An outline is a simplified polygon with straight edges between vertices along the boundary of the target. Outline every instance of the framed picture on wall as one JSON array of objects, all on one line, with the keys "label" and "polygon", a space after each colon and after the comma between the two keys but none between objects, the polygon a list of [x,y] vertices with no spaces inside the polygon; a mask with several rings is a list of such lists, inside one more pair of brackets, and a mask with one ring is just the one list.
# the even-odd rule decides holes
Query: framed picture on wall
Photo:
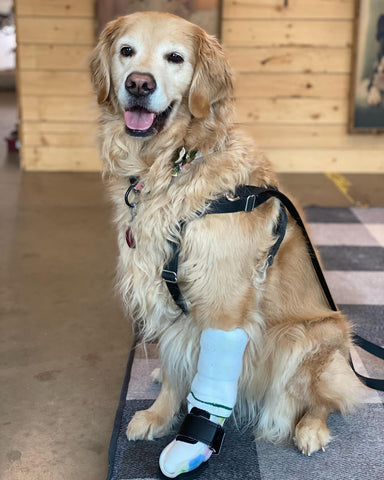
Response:
[{"label": "framed picture on wall", "polygon": [[350,116],[350,133],[375,133],[384,132],[384,0],[358,0],[357,4],[355,24],[354,53],[351,93]]}]

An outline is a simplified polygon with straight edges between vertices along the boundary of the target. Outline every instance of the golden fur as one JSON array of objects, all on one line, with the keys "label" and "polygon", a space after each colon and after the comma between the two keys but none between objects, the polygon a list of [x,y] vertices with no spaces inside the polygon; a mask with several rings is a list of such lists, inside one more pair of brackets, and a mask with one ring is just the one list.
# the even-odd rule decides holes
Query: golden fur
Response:
[{"label": "golden fur", "polygon": [[[239,422],[254,425],[256,435],[276,442],[293,436],[299,449],[308,454],[325,447],[330,438],[326,422],[329,413],[337,411],[348,413],[359,400],[363,388],[349,367],[350,327],[341,313],[330,311],[315,277],[301,232],[290,219],[286,236],[273,265],[264,277],[262,271],[268,250],[274,242],[272,230],[279,212],[278,200],[270,200],[252,212],[198,217],[196,212],[205,208],[210,199],[232,191],[240,184],[278,185],[270,163],[233,125],[232,81],[230,68],[217,41],[198,27],[172,15],[153,13],[137,13],[108,23],[90,60],[91,74],[101,109],[100,126],[101,152],[115,207],[119,247],[118,286],[128,313],[140,327],[144,340],[159,340],[162,369],[162,388],[158,398],[148,410],[136,413],[128,428],[128,437],[132,439],[153,438],[166,433],[185,399],[196,369],[201,331],[209,327],[229,330],[240,326],[248,333],[249,342],[245,352],[235,415]],[[172,111],[162,131],[146,138],[135,138],[126,132],[124,120],[125,78],[133,71],[153,74],[158,84],[159,98],[172,104]],[[179,284],[191,307],[191,313],[185,316],[174,303],[161,276],[162,268],[171,255],[167,239],[179,237],[177,226],[181,220],[187,223],[182,237],[179,270]],[[188,151],[199,150],[201,157],[195,160],[176,177],[171,176],[172,162],[176,149],[184,144]],[[129,184],[129,177],[140,178],[144,185],[134,219],[124,201],[124,194]],[[183,52],[185,63],[175,66],[163,59],[170,49]],[[134,42],[136,55],[131,58],[121,57],[120,48],[128,42]],[[128,248],[124,234],[129,226],[138,245],[134,249]]]}]

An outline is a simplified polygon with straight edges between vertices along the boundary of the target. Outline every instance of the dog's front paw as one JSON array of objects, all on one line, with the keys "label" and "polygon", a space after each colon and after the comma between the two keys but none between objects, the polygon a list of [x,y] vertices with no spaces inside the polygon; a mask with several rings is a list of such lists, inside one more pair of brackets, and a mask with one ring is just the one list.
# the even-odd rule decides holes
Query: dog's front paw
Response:
[{"label": "dog's front paw", "polygon": [[128,440],[140,440],[145,439],[152,440],[167,433],[169,423],[161,416],[150,410],[143,410],[135,413],[135,414],[128,425],[127,430],[127,436]]},{"label": "dog's front paw", "polygon": [[368,93],[367,100],[368,105],[372,106],[376,106],[380,104],[382,100],[381,95],[381,93],[377,87],[373,86],[374,87],[371,87]]},{"label": "dog's front paw", "polygon": [[326,424],[320,419],[309,416],[304,416],[301,421],[297,425],[295,431],[294,443],[302,453],[309,456],[313,453],[319,450],[325,451],[325,448],[331,439],[330,432]]}]

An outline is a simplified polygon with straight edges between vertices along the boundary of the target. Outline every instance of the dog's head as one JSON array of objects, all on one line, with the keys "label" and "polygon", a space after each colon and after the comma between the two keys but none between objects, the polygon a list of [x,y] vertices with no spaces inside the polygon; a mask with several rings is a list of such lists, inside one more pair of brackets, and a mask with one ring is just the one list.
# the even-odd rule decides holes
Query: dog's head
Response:
[{"label": "dog's head", "polygon": [[206,34],[201,28],[173,15],[156,13],[138,13],[119,18],[107,24],[90,59],[91,76],[97,95],[99,104],[107,109],[115,115],[119,115],[125,124],[127,135],[147,139],[166,130],[176,116],[182,112],[196,118],[205,118],[211,114],[215,105],[230,98],[232,94],[232,85],[230,69],[219,44],[215,38]]}]

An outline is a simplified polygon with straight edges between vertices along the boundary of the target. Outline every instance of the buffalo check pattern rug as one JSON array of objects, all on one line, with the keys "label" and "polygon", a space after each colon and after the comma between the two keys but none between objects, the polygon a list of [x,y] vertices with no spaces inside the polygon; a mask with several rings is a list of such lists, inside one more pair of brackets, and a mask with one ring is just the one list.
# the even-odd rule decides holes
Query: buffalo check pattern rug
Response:
[{"label": "buffalo check pattern rug", "polygon": [[[340,414],[330,415],[328,422],[333,438],[326,451],[316,453],[309,457],[302,455],[291,443],[275,445],[264,441],[253,441],[251,430],[239,430],[228,420],[225,425],[226,435],[221,453],[213,456],[202,468],[177,478],[194,478],[204,480],[314,480],[384,480],[384,394],[371,390],[366,402],[358,412],[343,418]],[[320,253],[329,287],[340,310],[346,313],[353,324],[356,333],[377,344],[384,346],[384,208],[333,208],[309,207],[305,211],[310,237]],[[149,407],[157,396],[160,386],[151,380],[151,373],[159,364],[156,344],[135,347],[129,356],[128,366],[110,445],[108,480],[151,480],[162,478],[158,468],[158,458],[163,448],[174,438],[175,432],[154,441],[128,442],[125,433],[128,422],[135,412]],[[384,377],[384,362],[355,347],[351,353],[356,368],[362,375],[380,378]]]}]

